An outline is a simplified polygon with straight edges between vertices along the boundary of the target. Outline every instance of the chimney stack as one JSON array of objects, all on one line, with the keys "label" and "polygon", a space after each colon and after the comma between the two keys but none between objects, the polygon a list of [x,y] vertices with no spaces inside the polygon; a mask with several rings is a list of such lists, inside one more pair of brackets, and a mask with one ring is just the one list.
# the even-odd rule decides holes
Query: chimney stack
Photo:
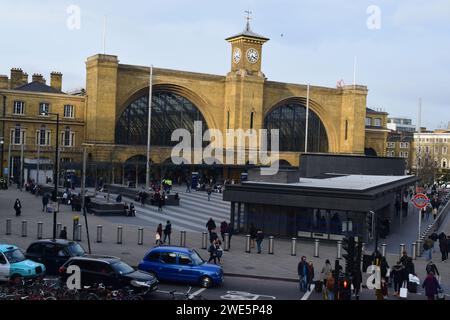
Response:
[{"label": "chimney stack", "polygon": [[44,84],[46,83],[46,81],[41,74],[38,74],[36,73],[32,75],[32,81],[35,82],[40,82]]},{"label": "chimney stack", "polygon": [[12,90],[22,85],[23,83],[23,73],[22,69],[18,68],[13,68],[11,69],[10,84],[10,89],[12,89]]},{"label": "chimney stack", "polygon": [[62,91],[62,73],[58,72],[52,72],[51,75],[51,82],[50,86],[55,89],[61,91]]},{"label": "chimney stack", "polygon": [[9,80],[7,75],[0,75],[0,89],[4,89],[8,90],[9,88]]},{"label": "chimney stack", "polygon": [[28,84],[28,77],[29,77],[27,73],[24,72],[23,74],[22,81],[22,85]]}]

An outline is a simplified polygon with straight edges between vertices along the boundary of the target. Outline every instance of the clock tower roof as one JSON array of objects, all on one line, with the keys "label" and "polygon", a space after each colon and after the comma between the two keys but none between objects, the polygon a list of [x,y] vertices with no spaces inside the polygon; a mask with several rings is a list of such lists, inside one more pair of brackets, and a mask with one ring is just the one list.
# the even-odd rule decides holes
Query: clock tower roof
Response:
[{"label": "clock tower roof", "polygon": [[249,19],[248,18],[247,23],[245,29],[240,33],[231,37],[225,39],[229,42],[233,42],[237,40],[245,38],[260,41],[258,42],[264,43],[270,40],[269,38],[263,36],[256,33],[251,30],[250,23]]}]

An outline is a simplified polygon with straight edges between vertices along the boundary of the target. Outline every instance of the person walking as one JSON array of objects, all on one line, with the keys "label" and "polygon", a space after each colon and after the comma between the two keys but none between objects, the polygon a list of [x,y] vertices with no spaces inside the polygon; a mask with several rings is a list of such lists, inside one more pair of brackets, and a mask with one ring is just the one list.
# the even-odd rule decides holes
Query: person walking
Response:
[{"label": "person walking", "polygon": [[16,199],[14,206],[15,213],[16,217],[20,216],[21,214],[21,210],[22,206],[20,200],[18,199]]},{"label": "person walking", "polygon": [[425,290],[425,295],[427,296],[428,300],[435,300],[435,296],[440,292],[438,291],[442,289],[438,281],[434,275],[433,272],[429,272],[428,275],[424,281],[422,285],[422,286]]},{"label": "person walking", "polygon": [[186,193],[191,193],[191,183],[189,179],[186,179],[185,184],[186,182]]},{"label": "person walking", "polygon": [[312,262],[310,261],[308,264],[308,270],[307,283],[307,287],[308,291],[311,291],[311,284],[313,283],[315,275],[314,272],[314,267]]},{"label": "person walking", "polygon": [[207,189],[208,201],[211,201],[212,188],[210,184]]},{"label": "person walking", "polygon": [[159,195],[157,197],[158,211],[162,212],[163,210],[163,204],[165,195],[163,194],[156,193]]},{"label": "person walking", "polygon": [[400,290],[405,280],[404,274],[405,272],[404,271],[405,267],[403,265],[399,260],[396,265],[393,266],[392,271],[392,277],[394,285],[394,296],[399,296],[400,294]]},{"label": "person walking", "polygon": [[223,221],[220,226],[220,231],[223,243],[224,241],[225,243],[225,233],[227,233],[228,225],[226,221]]},{"label": "person walking", "polygon": [[261,248],[264,237],[263,231],[259,229],[257,232],[256,238],[257,250],[258,250],[257,253],[260,254],[261,254],[261,250],[262,250]]},{"label": "person walking", "polygon": [[321,270],[320,277],[321,275],[322,284],[325,289],[324,291],[324,295],[327,293],[325,292],[326,288],[328,275],[331,271],[332,273],[332,266],[329,260],[327,259],[325,262],[325,263]]},{"label": "person walking", "polygon": [[168,238],[168,242],[169,246],[171,242],[171,237],[172,229],[171,222],[168,220],[166,223],[166,225],[163,231],[164,233],[164,237],[163,241],[164,245],[166,243],[166,239]]},{"label": "person walking", "polygon": [[222,243],[219,239],[217,239],[216,244],[216,254],[218,261],[219,264],[221,264],[221,257],[223,256],[223,252]]},{"label": "person walking", "polygon": [[212,261],[214,261],[214,264],[217,264],[217,251],[216,244],[214,241],[210,246],[208,250],[209,254],[210,252],[210,257],[208,261],[209,264]]},{"label": "person walking", "polygon": [[430,235],[424,242],[423,247],[424,251],[425,250],[424,254],[427,260],[427,261],[431,261],[432,257],[432,254],[434,245],[434,241],[432,239]]},{"label": "person walking", "polygon": [[333,275],[333,272],[329,272],[326,283],[326,299],[329,300],[334,300],[335,298],[334,293],[335,279]]},{"label": "person walking", "polygon": [[136,213],[134,204],[132,203],[130,203],[129,211],[129,215],[132,217],[134,217]]},{"label": "person walking", "polygon": [[231,240],[233,233],[234,235],[234,230],[232,225],[231,222],[228,224],[227,231],[226,233],[230,234],[229,235],[229,240],[228,238],[229,243],[228,244],[228,248],[231,248]]},{"label": "person walking", "polygon": [[62,230],[61,230],[59,235],[59,239],[62,239],[67,240],[67,228],[65,225]]},{"label": "person walking", "polygon": [[250,227],[250,231],[249,231],[251,242],[251,248],[254,248],[255,246],[255,242],[257,234],[257,230],[253,223],[252,223]]},{"label": "person walking", "polygon": [[212,217],[211,217],[206,224],[206,227],[211,237],[211,234],[212,230],[216,229],[216,225]]},{"label": "person walking", "polygon": [[210,243],[214,243],[217,239],[218,241],[218,236],[216,232],[215,233],[215,229],[213,229],[210,234]]},{"label": "person walking", "polygon": [[434,274],[435,276],[439,277],[440,275],[436,265],[431,261],[427,264],[426,269],[426,273],[429,274],[430,272]]},{"label": "person walking", "polygon": [[157,228],[156,235],[155,234],[156,240],[156,245],[158,246],[163,244],[162,239],[163,228],[161,223],[160,223]]},{"label": "person walking", "polygon": [[448,248],[447,237],[444,232],[443,232],[439,234],[439,250],[440,248],[442,262],[445,262],[448,258]]},{"label": "person walking", "polygon": [[44,194],[42,198],[42,206],[43,204],[42,212],[46,212],[49,201],[49,198],[47,194]]},{"label": "person walking", "polygon": [[306,292],[307,290],[308,269],[308,263],[306,262],[306,258],[304,255],[301,259],[301,260],[298,265],[298,272],[299,278],[300,292]]}]

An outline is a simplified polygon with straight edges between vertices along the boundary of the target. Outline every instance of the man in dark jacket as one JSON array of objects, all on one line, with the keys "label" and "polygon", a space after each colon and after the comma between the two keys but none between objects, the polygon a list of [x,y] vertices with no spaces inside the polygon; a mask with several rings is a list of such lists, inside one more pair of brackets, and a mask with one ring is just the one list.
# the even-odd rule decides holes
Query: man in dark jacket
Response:
[{"label": "man in dark jacket", "polygon": [[442,232],[439,236],[439,246],[442,258],[442,262],[446,261],[448,258],[448,249],[447,236]]},{"label": "man in dark jacket", "polygon": [[21,210],[22,206],[20,200],[18,199],[16,199],[14,206],[14,208],[16,216],[17,217],[21,215]]},{"label": "man in dark jacket", "polygon": [[169,221],[167,221],[166,225],[163,231],[164,232],[164,236],[163,243],[167,242],[166,241],[166,238],[168,238],[169,242],[168,242],[170,246],[171,238],[171,231],[172,233],[171,226],[171,222]]},{"label": "man in dark jacket", "polygon": [[300,288],[300,292],[306,292],[307,290],[308,269],[308,264],[304,255],[301,259],[301,260],[298,265],[298,271]]},{"label": "man in dark jacket", "polygon": [[65,225],[64,227],[61,231],[59,237],[59,239],[67,239],[67,228]]},{"label": "man in dark jacket", "polygon": [[216,225],[213,219],[214,218],[210,218],[206,224],[206,227],[208,231],[210,234],[211,235],[212,230],[216,229]]},{"label": "man in dark jacket", "polygon": [[44,194],[42,198],[42,202],[43,206],[42,212],[45,212],[47,208],[49,202],[49,198],[47,194]]},{"label": "man in dark jacket", "polygon": [[262,230],[258,230],[257,233],[256,237],[257,251],[258,249],[257,253],[260,254],[261,254],[261,247],[264,237],[264,235]]}]

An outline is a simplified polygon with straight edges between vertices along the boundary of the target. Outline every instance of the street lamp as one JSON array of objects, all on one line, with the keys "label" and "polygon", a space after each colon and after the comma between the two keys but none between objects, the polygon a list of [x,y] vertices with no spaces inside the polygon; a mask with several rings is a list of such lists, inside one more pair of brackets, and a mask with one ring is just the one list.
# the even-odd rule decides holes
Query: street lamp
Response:
[{"label": "street lamp", "polygon": [[[47,116],[51,115],[56,116],[56,143],[55,154],[54,175],[54,189],[53,200],[55,203],[58,199],[58,186],[59,164],[59,160],[58,162],[59,156],[59,113],[41,112],[42,117],[43,116]],[[57,210],[53,210],[53,239],[56,239],[56,235],[57,215]]]},{"label": "street lamp", "polygon": [[0,157],[1,166],[0,164],[1,169],[1,173],[0,174],[2,178],[4,174],[4,167],[3,163],[4,159],[4,145],[5,129],[5,125],[6,107],[6,99],[7,99],[6,95],[2,95],[3,99],[3,112],[2,129],[1,148],[1,159]]}]

